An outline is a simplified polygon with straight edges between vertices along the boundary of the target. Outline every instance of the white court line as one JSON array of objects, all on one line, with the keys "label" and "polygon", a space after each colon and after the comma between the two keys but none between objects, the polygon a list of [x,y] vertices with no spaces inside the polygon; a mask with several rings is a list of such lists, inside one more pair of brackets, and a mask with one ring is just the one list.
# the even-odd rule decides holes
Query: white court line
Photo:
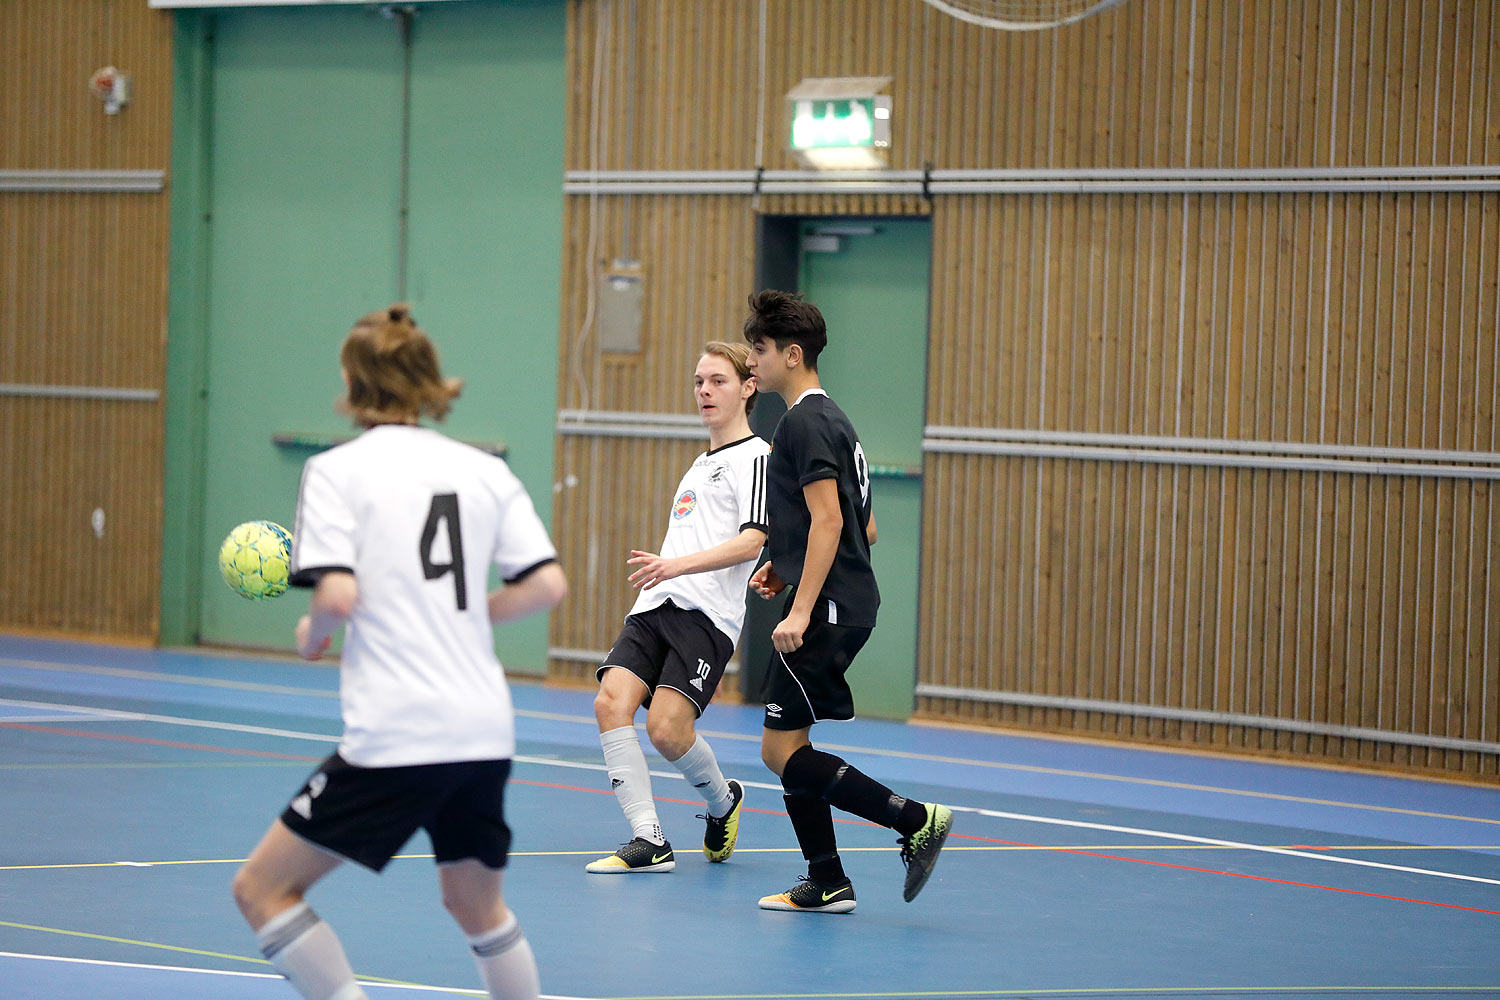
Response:
[{"label": "white court line", "polygon": [[[280,974],[208,969],[151,964],[135,963],[19,953],[0,951],[0,958],[24,959],[86,965],[173,972],[243,978],[278,980],[285,979]],[[364,980],[357,980],[360,986],[367,988],[431,992],[482,997],[486,995],[482,990],[430,986],[415,984],[395,984]],[[541,994],[541,1000],[592,1000],[588,998],[563,995]]]},{"label": "white court line", "polygon": [[[965,806],[951,806],[956,811],[997,818],[1110,832],[1126,833],[1152,838],[1230,847],[1264,853],[1279,854],[1328,863],[1337,863],[1406,873],[1500,885],[1500,880],[1443,871],[1397,865],[1318,852],[1309,852],[1180,834],[1164,831],[1022,814]],[[233,731],[336,744],[340,737],[334,736],[187,718],[103,710],[92,711],[108,711],[115,718]],[[607,772],[606,764],[562,761],[553,758],[518,755],[512,759],[523,763]],[[746,782],[747,787],[780,790],[780,785]],[[682,779],[680,773],[652,771],[653,776]],[[82,706],[51,705],[69,710],[89,711]]]}]

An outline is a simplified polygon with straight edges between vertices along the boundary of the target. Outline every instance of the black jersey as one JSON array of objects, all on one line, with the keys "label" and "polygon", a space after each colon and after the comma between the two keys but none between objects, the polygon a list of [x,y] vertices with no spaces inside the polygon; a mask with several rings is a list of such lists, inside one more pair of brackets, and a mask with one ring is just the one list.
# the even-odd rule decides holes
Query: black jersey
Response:
[{"label": "black jersey", "polygon": [[806,485],[824,479],[836,479],[843,526],[836,553],[812,616],[839,625],[874,627],[880,596],[871,564],[867,528],[872,508],[868,463],[853,426],[843,411],[822,391],[808,391],[782,416],[775,430],[767,471],[768,519],[768,554],[777,575],[789,584],[798,584],[802,574],[811,520],[803,490]]}]

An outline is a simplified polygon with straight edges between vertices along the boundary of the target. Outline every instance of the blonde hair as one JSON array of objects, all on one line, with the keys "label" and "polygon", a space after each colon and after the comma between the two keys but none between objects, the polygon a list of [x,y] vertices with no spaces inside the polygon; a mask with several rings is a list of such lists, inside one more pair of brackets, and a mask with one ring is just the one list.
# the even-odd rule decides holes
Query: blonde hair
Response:
[{"label": "blonde hair", "polygon": [[462,379],[446,379],[441,375],[436,348],[415,322],[406,303],[396,303],[386,309],[373,311],[360,318],[342,343],[340,358],[348,383],[347,391],[338,408],[364,427],[395,423],[414,423],[424,414],[443,421],[463,385]]},{"label": "blonde hair", "polygon": [[[729,361],[734,368],[742,383],[754,376],[747,364],[750,350],[748,344],[714,341],[706,344],[703,349],[702,354],[722,357]],[[745,401],[745,411],[748,416],[754,406],[759,393],[752,393]]]}]

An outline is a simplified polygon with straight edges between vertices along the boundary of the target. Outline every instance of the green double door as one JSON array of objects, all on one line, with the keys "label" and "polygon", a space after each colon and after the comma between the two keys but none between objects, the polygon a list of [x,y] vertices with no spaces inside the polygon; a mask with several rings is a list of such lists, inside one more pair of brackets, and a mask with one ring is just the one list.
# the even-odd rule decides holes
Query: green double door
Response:
[{"label": "green double door", "polygon": [[[871,554],[882,598],[877,628],[849,674],[858,716],[906,719],[913,709],[917,650],[922,492],[922,441],[925,419],[931,244],[931,223],[924,219],[799,219],[778,252],[795,255],[796,288],[825,315],[830,341],[819,362],[821,381],[828,394],[850,416],[871,467],[873,509],[879,535]],[[747,627],[743,653],[747,680],[757,683],[771,649],[765,634],[774,622],[774,609],[752,600],[753,617]],[[794,273],[786,267],[783,282]]]},{"label": "green double door", "polygon": [[[172,327],[176,400],[201,396],[200,404],[169,409],[169,442],[199,437],[195,454],[178,464],[179,475],[197,477],[196,500],[168,512],[169,529],[197,541],[176,565],[164,566],[164,640],[287,649],[305,596],[252,604],[231,593],[217,577],[216,551],[227,530],[240,521],[266,517],[292,527],[300,470],[317,445],[353,433],[333,404],[342,390],[337,349],[355,318],[404,296],[439,347],[445,371],[467,383],[444,429],[461,440],[501,444],[544,518],[549,519],[562,217],[565,10],[549,0],[419,6],[407,25],[371,5],[241,9],[182,15],[179,69],[197,66],[199,103],[181,112],[175,126],[201,136],[201,159],[174,164],[174,188],[201,192],[192,238],[173,247],[198,267],[174,259],[174,298],[197,295],[198,313]],[[500,653],[513,670],[545,669],[546,619],[508,626]]]}]

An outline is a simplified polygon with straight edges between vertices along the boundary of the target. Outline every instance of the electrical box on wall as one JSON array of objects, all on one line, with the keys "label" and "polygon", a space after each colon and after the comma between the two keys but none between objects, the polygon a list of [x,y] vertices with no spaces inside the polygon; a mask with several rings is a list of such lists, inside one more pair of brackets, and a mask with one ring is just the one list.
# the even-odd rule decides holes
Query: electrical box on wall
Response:
[{"label": "electrical box on wall", "polygon": [[641,333],[643,290],[643,274],[639,261],[617,259],[603,272],[598,307],[598,341],[600,350],[613,353],[638,353],[641,349]]}]

